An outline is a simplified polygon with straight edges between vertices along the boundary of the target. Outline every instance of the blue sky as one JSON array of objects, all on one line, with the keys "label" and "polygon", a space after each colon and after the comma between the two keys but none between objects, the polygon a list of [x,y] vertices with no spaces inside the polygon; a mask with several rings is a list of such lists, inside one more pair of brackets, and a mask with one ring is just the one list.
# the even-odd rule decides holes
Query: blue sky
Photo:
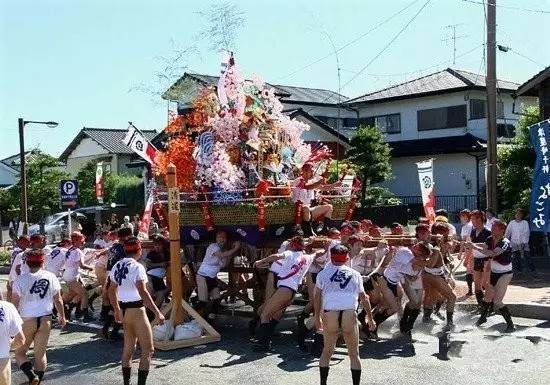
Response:
[{"label": "blue sky", "polygon": [[[27,148],[37,147],[58,156],[83,126],[125,128],[129,119],[141,128],[162,130],[166,121],[166,104],[150,94],[133,90],[142,83],[155,87],[154,74],[163,67],[159,57],[171,57],[174,46],[183,49],[194,45],[198,49],[186,57],[185,63],[191,71],[213,74],[219,73],[220,54],[211,48],[209,37],[203,32],[207,21],[196,12],[206,10],[213,1],[137,0],[39,0],[1,0],[0,8],[0,158],[18,153],[17,118],[60,121],[60,126],[53,130],[29,125],[26,129]],[[344,45],[410,4],[415,3],[401,14],[340,52],[341,84],[345,84],[355,77],[341,92],[348,96],[355,96],[451,66],[476,72],[483,68],[481,47],[484,37],[484,15],[482,5],[460,0],[433,0],[385,52],[360,74],[356,75],[398,32],[424,4],[425,0],[316,0],[239,1],[238,6],[244,13],[245,20],[236,40],[236,60],[245,75],[258,74],[268,82],[338,90],[335,55],[292,75],[296,70],[334,51],[327,36],[331,37],[336,47]],[[542,29],[550,24],[550,13],[530,12],[514,7],[550,11],[550,0],[498,0],[497,17],[497,43],[512,47],[512,52],[498,54],[497,66],[499,78],[522,82],[543,68],[522,56],[546,65],[550,65],[550,50],[547,41],[541,41]],[[469,52],[452,65],[452,46],[442,40],[450,35],[449,24],[458,24],[457,35],[467,35],[456,42],[458,54]]]}]

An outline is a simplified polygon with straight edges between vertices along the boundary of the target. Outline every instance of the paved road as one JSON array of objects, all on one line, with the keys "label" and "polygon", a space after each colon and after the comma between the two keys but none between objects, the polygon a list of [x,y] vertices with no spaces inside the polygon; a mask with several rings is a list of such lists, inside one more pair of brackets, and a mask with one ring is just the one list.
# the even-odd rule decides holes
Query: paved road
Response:
[{"label": "paved road", "polygon": [[[470,385],[527,385],[548,384],[550,376],[550,322],[530,319],[517,319],[518,331],[510,335],[500,334],[505,325],[499,316],[493,316],[482,330],[473,328],[471,316],[465,313],[455,315],[458,326],[451,335],[448,353],[440,352],[440,341],[436,334],[442,330],[441,325],[427,327],[417,322],[412,344],[407,338],[392,334],[394,323],[391,319],[383,325],[381,332],[382,341],[365,343],[361,349],[364,384],[429,384],[448,385],[460,383]],[[223,336],[223,342],[175,351],[155,353],[149,384],[169,384],[180,383],[218,385],[241,384],[318,384],[317,360],[307,353],[302,353],[294,342],[290,330],[293,322],[286,320],[274,342],[274,353],[266,355],[251,352],[246,330],[246,319],[222,317],[217,321],[224,324],[219,329]],[[122,383],[118,361],[122,344],[106,342],[97,338],[90,330],[71,325],[68,332],[54,331],[49,355],[50,367],[45,384],[65,385],[80,384],[108,385]],[[350,384],[349,362],[342,348],[338,348],[331,366],[329,384]],[[24,384],[20,371],[14,371],[14,384]]]}]

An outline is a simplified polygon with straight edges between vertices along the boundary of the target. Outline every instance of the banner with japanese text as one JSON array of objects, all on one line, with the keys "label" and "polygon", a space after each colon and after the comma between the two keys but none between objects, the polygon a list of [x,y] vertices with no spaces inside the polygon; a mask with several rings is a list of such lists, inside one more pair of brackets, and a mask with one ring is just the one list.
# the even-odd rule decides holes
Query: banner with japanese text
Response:
[{"label": "banner with japanese text", "polygon": [[530,207],[530,227],[531,231],[548,233],[550,229],[550,168],[550,157],[547,140],[550,140],[550,120],[546,120],[531,126],[529,130],[531,142],[536,154],[536,159],[534,168]]},{"label": "banner with japanese text", "polygon": [[435,195],[433,175],[433,158],[425,161],[417,163],[419,180],[420,184],[422,199],[423,206],[424,208],[425,216],[429,221],[431,223],[435,222]]}]

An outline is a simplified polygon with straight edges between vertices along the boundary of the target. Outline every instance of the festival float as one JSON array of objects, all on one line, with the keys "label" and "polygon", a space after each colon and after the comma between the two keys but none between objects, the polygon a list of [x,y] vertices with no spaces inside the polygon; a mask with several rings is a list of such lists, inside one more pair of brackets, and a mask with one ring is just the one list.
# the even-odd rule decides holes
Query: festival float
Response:
[{"label": "festival float", "polygon": [[[247,244],[261,247],[270,241],[286,237],[294,225],[301,223],[301,207],[292,200],[291,182],[299,175],[301,167],[306,163],[313,164],[316,178],[327,175],[333,154],[321,143],[312,145],[304,143],[300,136],[310,128],[307,124],[291,119],[283,113],[283,106],[275,94],[275,89],[256,78],[246,81],[239,72],[231,54],[217,86],[202,89],[192,104],[192,110],[184,115],[173,116],[164,131],[167,137],[166,148],[155,155],[154,168],[158,187],[153,188],[154,213],[162,219],[162,205],[168,203],[166,187],[162,187],[170,164],[176,165],[177,186],[180,193],[180,212],[181,240],[183,244],[190,245],[205,241],[210,230],[222,228]],[[329,202],[334,206],[333,221],[351,219],[355,206],[355,192],[358,186],[347,168],[339,170],[349,183],[339,187],[320,192],[316,197],[317,201]]]}]

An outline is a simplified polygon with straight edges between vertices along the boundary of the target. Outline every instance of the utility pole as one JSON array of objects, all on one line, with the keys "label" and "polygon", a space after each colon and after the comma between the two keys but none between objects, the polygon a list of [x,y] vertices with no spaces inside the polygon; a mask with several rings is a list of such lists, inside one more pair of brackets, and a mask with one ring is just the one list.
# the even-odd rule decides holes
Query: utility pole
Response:
[{"label": "utility pole", "polygon": [[487,197],[487,206],[498,212],[497,191],[497,148],[496,137],[497,131],[496,101],[497,93],[496,70],[496,0],[488,0],[487,9],[487,68],[486,81],[487,103],[487,183],[486,191]]},{"label": "utility pole", "polygon": [[21,203],[19,219],[19,226],[23,226],[23,234],[27,235],[28,223],[27,196],[26,166],[25,161],[24,129],[25,123],[24,119],[20,118],[18,120],[18,126],[20,149],[20,169]]},{"label": "utility pole", "polygon": [[447,42],[452,41],[453,49],[453,65],[457,64],[456,63],[456,51],[457,53],[456,42],[459,38],[460,39],[468,37],[468,35],[461,35],[457,36],[456,31],[457,27],[458,27],[464,24],[463,23],[461,23],[457,24],[447,25],[445,28],[453,30],[452,31],[452,36],[449,37],[445,39],[442,39],[443,42]]}]

